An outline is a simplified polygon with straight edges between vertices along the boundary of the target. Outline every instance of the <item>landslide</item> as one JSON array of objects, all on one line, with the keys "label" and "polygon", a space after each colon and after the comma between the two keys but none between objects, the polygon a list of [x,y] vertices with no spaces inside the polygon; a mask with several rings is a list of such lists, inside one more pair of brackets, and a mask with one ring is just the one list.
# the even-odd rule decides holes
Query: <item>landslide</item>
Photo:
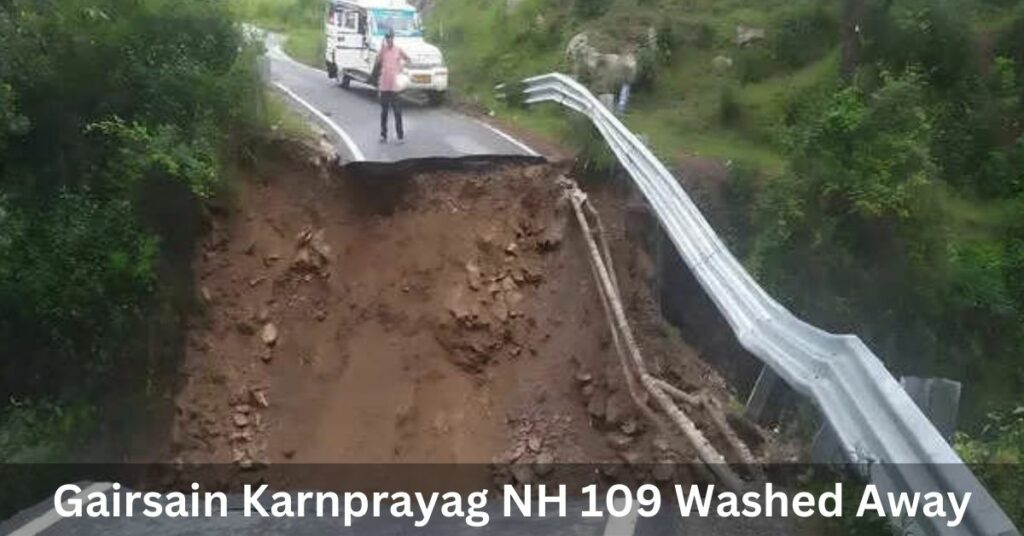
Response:
[{"label": "landslide", "polygon": [[[197,253],[195,269],[202,309],[192,320],[167,459],[187,463],[234,463],[244,470],[267,463],[408,462],[453,463],[694,462],[695,454],[683,439],[657,431],[637,410],[627,391],[591,273],[584,244],[557,180],[566,171],[555,165],[503,164],[478,168],[370,173],[332,166],[289,145],[273,145],[259,152],[256,163],[244,170],[231,203],[213,213],[210,232]],[[618,267],[624,300],[650,367],[682,389],[707,393],[728,408],[732,395],[720,376],[660,318],[649,291],[652,263],[623,230],[630,210],[613,188],[598,194]],[[764,452],[763,432],[730,417],[756,453]],[[692,416],[714,443],[722,440],[699,411]]]}]

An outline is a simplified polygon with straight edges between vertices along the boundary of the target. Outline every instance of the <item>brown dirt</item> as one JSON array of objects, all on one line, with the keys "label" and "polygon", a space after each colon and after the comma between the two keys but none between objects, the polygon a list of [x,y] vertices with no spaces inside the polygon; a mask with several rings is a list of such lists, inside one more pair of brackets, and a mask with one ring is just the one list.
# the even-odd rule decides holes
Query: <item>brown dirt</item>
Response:
[{"label": "brown dirt", "polygon": [[[240,179],[232,209],[214,217],[213,228],[197,256],[197,287],[206,306],[192,324],[168,458],[186,462],[270,462],[509,462],[692,461],[693,455],[677,437],[658,437],[637,414],[625,389],[580,237],[560,199],[557,167],[509,165],[478,171],[433,171],[405,177],[356,177],[267,151],[257,170]],[[731,396],[720,377],[660,319],[645,288],[650,266],[621,233],[612,232],[631,315],[649,360],[684,389],[704,388],[726,403]],[[604,218],[612,230],[622,227],[626,210],[610,202]]]}]

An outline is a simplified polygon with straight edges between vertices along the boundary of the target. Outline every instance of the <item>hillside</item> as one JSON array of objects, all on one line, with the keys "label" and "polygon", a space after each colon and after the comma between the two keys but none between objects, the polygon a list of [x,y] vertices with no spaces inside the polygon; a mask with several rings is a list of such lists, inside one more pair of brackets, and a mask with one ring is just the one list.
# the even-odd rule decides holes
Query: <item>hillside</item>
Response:
[{"label": "hillside", "polygon": [[[581,142],[581,125],[553,107],[524,110],[499,101],[493,86],[543,72],[577,70],[565,52],[572,39],[582,33],[599,53],[634,55],[638,67],[630,105],[623,118],[681,178],[757,278],[802,316],[832,331],[859,333],[900,374],[949,377],[964,382],[963,428],[981,434],[1023,426],[1010,412],[1022,402],[1024,321],[1024,228],[1024,138],[1022,132],[1024,73],[1024,4],[1012,0],[872,1],[628,0],[520,1],[440,0],[429,7],[428,34],[446,52],[460,101],[485,107],[496,116],[584,148],[583,158],[601,164],[600,143]],[[1000,439],[983,454],[1016,460],[1014,440]],[[598,74],[583,72],[583,80],[597,93],[618,91]]]}]

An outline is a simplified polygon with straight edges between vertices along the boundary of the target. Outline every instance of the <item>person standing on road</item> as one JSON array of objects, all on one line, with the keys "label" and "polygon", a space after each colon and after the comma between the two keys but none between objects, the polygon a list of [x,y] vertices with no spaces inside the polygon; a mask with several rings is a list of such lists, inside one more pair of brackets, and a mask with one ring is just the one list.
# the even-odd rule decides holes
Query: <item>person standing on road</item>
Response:
[{"label": "person standing on road", "polygon": [[378,85],[381,108],[381,124],[380,141],[384,144],[387,140],[387,125],[389,109],[394,112],[396,133],[399,144],[404,141],[404,133],[401,109],[399,99],[399,89],[398,77],[402,71],[403,64],[410,61],[408,56],[401,48],[394,44],[394,30],[390,28],[386,30],[385,41],[377,57],[375,70],[379,70],[379,78]]}]

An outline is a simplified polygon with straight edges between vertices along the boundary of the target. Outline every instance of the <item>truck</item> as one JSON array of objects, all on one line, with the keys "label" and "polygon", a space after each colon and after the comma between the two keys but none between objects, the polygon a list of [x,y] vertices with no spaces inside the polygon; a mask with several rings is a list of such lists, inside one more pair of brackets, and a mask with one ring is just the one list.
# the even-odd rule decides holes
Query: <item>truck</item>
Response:
[{"label": "truck", "polygon": [[401,0],[328,0],[325,21],[325,58],[328,78],[340,81],[342,88],[348,88],[352,80],[372,84],[372,75],[377,56],[383,45],[385,34],[389,28],[394,31],[396,45],[402,48],[411,59],[404,68],[407,90],[425,92],[430,102],[436,104],[443,102],[448,88],[448,71],[439,48],[426,42],[423,36],[422,21],[416,8]]}]

